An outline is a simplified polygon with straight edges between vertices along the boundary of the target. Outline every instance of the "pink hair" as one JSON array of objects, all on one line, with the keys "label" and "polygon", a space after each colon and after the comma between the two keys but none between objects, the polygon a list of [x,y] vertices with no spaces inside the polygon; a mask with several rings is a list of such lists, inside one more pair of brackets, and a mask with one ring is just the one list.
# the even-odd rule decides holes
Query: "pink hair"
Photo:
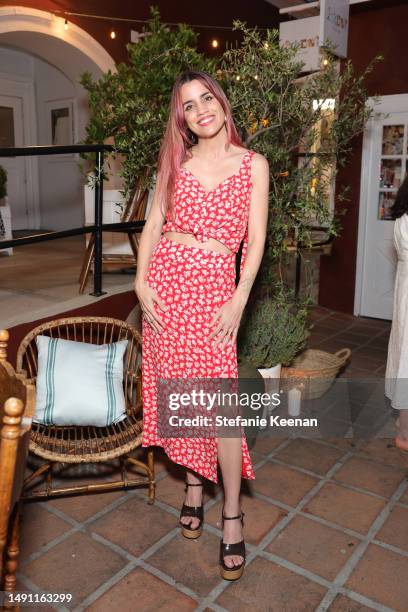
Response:
[{"label": "pink hair", "polygon": [[157,187],[159,194],[160,202],[164,204],[163,215],[168,210],[173,218],[174,210],[173,199],[175,182],[182,163],[189,148],[198,142],[198,138],[188,127],[184,118],[184,111],[180,92],[182,85],[193,80],[199,80],[220,103],[225,114],[228,142],[238,146],[242,146],[242,142],[234,123],[229,103],[224,92],[216,80],[207,73],[202,71],[187,71],[177,77],[172,90],[169,116],[164,136],[160,148],[158,160]]}]

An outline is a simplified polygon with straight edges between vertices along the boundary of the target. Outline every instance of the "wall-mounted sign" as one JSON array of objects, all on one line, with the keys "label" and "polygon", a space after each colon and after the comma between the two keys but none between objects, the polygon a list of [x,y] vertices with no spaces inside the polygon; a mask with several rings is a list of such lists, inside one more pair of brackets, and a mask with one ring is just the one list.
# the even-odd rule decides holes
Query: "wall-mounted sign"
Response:
[{"label": "wall-mounted sign", "polygon": [[320,46],[324,46],[327,40],[334,45],[333,52],[339,57],[343,58],[347,57],[348,28],[349,24],[349,0],[320,0]]},{"label": "wall-mounted sign", "polygon": [[320,66],[319,49],[319,40],[320,16],[307,18],[284,22],[280,23],[280,43],[282,47],[291,43],[299,43],[299,50],[297,55],[297,59],[305,64],[303,70],[307,72],[319,70]]}]

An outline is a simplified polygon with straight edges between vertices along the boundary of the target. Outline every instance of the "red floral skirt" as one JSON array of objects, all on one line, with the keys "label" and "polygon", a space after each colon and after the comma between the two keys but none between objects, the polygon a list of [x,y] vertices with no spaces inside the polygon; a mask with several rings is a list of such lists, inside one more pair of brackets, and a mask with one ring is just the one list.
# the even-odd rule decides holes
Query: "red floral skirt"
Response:
[{"label": "red floral skirt", "polygon": [[[236,343],[227,343],[225,347],[214,347],[207,339],[213,328],[208,325],[220,307],[231,298],[235,288],[235,254],[228,254],[174,242],[162,236],[153,252],[146,280],[168,308],[164,312],[155,304],[154,308],[164,324],[164,331],[158,334],[142,316],[143,347],[142,354],[143,446],[157,445],[162,447],[171,460],[188,468],[212,481],[217,483],[217,442],[215,437],[158,437],[158,380],[184,378],[238,378]],[[242,477],[250,479],[255,478],[245,436],[242,432]]]}]

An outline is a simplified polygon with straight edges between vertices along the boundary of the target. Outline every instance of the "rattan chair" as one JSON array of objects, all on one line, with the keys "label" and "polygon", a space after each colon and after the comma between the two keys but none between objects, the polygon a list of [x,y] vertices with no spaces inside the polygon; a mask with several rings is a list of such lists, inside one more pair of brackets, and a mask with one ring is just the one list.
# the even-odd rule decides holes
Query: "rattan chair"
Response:
[{"label": "rattan chair", "polygon": [[[37,375],[37,348],[35,339],[39,334],[81,342],[103,344],[128,339],[129,342],[124,361],[124,387],[127,415],[124,420],[106,427],[82,426],[49,426],[33,423],[29,450],[46,461],[25,481],[26,489],[25,498],[35,498],[74,493],[109,490],[145,484],[149,487],[149,503],[153,503],[155,498],[155,486],[153,452],[150,447],[147,451],[147,464],[129,455],[133,451],[142,445],[141,361],[141,336],[136,329],[124,321],[102,317],[75,317],[55,320],[38,326],[27,334],[20,344],[17,355],[17,371],[22,372],[26,371],[29,378],[35,380]],[[121,480],[57,488],[52,485],[54,463],[70,464],[109,462],[119,458],[121,469]],[[46,474],[46,489],[30,491],[27,489],[35,479],[42,474]],[[127,474],[126,463],[132,464],[143,471],[143,476],[130,478]]]},{"label": "rattan chair", "polygon": [[14,591],[16,586],[16,574],[19,552],[19,526],[21,510],[21,496],[29,442],[31,421],[35,408],[35,387],[24,379],[25,377],[16,373],[10,363],[6,362],[7,354],[7,343],[9,336],[7,330],[0,330],[0,591],[3,589],[8,592]]}]

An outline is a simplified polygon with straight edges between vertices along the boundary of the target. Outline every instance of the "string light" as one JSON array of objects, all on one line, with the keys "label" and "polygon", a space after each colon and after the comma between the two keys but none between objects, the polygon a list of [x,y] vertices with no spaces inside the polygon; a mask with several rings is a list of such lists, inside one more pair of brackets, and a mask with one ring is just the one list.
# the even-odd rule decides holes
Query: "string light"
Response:
[{"label": "string light", "polygon": [[[65,16],[73,16],[86,18],[97,19],[113,22],[124,22],[131,23],[148,24],[150,20],[146,19],[145,20],[128,18],[101,15],[84,13],[57,9],[52,12],[58,14],[62,14]],[[223,26],[203,24],[185,24],[191,28],[233,31],[233,28],[229,26]],[[176,22],[162,22],[165,25],[178,27],[180,24]],[[258,27],[258,31],[267,31],[267,28]]]},{"label": "string light", "polygon": [[323,61],[323,66],[327,66],[329,63],[328,59],[326,57]]},{"label": "string light", "polygon": [[217,48],[219,45],[219,43],[217,39],[213,39],[211,45],[212,43],[212,47],[214,48]]},{"label": "string light", "polygon": [[240,76],[238,75],[237,74],[236,80],[239,81],[240,80]]},{"label": "string light", "polygon": [[65,18],[64,27],[65,30],[68,30],[68,22],[67,18]]},{"label": "string light", "polygon": [[116,38],[116,34],[115,30],[112,29],[110,32],[110,37],[111,39],[115,39]]}]

